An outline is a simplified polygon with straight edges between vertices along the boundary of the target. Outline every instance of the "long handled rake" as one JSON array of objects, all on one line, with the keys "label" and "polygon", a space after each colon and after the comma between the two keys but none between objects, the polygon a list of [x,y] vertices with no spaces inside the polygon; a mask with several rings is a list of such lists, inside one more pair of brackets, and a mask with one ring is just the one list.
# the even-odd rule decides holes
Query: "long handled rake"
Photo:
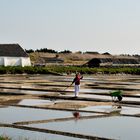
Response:
[{"label": "long handled rake", "polygon": [[[72,86],[73,83],[79,81],[77,80],[75,81],[74,81],[61,92],[63,92],[67,89]],[[83,79],[83,77],[82,75],[80,79]],[[61,93],[64,95],[66,93]]]},{"label": "long handled rake", "polygon": [[[67,86],[67,87],[62,90],[62,92],[63,92],[67,89],[72,86],[72,82],[71,84]],[[65,93],[61,93],[63,95],[65,95]]]}]

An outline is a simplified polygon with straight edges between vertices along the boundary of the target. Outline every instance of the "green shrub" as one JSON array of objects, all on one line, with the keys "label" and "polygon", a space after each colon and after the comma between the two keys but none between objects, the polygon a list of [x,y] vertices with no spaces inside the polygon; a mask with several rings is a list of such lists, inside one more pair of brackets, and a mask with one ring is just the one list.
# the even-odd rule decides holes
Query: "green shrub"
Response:
[{"label": "green shrub", "polygon": [[7,73],[7,69],[4,67],[0,67],[0,74],[6,74]]},{"label": "green shrub", "polygon": [[7,136],[0,136],[0,140],[13,140]]},{"label": "green shrub", "polygon": [[123,67],[111,68],[113,67],[107,68],[103,67],[97,68],[81,67],[71,66],[51,66],[43,67],[39,67],[35,66],[37,67],[28,66],[24,67],[16,66],[13,67],[10,66],[6,67],[0,67],[0,74],[24,74],[22,73],[31,74],[57,74],[70,73],[74,73],[79,72],[83,74],[94,74],[98,73],[107,74],[119,74],[117,73],[133,74],[140,75],[140,68]]}]

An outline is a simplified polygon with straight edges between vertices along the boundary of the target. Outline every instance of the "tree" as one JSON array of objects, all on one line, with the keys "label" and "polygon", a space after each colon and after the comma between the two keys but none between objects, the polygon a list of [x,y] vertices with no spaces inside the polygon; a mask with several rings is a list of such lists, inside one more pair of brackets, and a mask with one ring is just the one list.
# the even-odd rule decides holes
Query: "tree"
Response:
[{"label": "tree", "polygon": [[69,50],[65,50],[60,52],[58,53],[73,53]]},{"label": "tree", "polygon": [[24,50],[28,53],[33,53],[35,51],[32,49],[26,50],[26,49]]},{"label": "tree", "polygon": [[41,48],[39,51],[37,48],[36,52],[44,52],[53,53],[57,53],[57,51],[50,49],[45,48]]}]

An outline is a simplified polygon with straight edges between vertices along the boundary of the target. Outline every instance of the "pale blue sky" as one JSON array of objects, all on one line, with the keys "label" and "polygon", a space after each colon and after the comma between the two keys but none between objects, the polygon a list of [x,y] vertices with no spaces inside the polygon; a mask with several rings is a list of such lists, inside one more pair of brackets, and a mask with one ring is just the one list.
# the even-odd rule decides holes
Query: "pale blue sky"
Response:
[{"label": "pale blue sky", "polygon": [[47,48],[57,50],[57,51],[70,50],[74,52],[79,51],[97,51],[100,53],[108,52],[112,54],[140,54],[140,0],[0,0],[0,43],[18,43],[25,49],[34,49]]}]

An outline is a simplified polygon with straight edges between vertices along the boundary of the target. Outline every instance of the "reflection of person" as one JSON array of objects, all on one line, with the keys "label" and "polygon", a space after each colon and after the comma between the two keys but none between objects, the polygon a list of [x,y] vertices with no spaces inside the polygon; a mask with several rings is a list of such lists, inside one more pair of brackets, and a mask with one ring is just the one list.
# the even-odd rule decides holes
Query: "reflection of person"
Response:
[{"label": "reflection of person", "polygon": [[80,113],[76,111],[76,112],[73,113],[73,117],[74,116],[76,120],[80,118]]},{"label": "reflection of person", "polygon": [[76,97],[78,97],[79,92],[80,88],[80,80],[84,77],[79,74],[81,73],[77,73],[74,79],[73,80],[72,84],[75,83],[75,87],[74,85],[75,89],[75,92],[74,90],[75,96]]}]

